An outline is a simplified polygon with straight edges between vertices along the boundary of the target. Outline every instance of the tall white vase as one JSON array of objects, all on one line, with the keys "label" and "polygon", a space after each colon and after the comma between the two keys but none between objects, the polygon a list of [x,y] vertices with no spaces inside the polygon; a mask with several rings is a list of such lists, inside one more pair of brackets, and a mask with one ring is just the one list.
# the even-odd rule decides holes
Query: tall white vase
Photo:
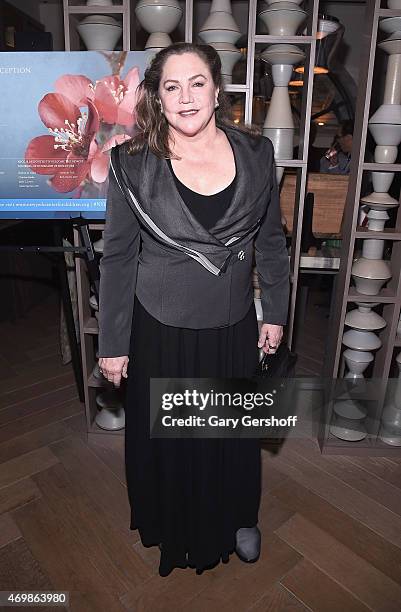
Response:
[{"label": "tall white vase", "polygon": [[241,57],[241,53],[239,49],[234,46],[241,35],[239,28],[233,17],[230,0],[213,0],[210,12],[199,33],[200,38],[207,44],[209,44],[215,48],[220,57],[222,65],[222,73],[224,85],[232,83],[232,72],[235,65]]},{"label": "tall white vase", "polygon": [[385,405],[381,420],[382,426],[378,437],[384,442],[393,446],[401,446],[401,353],[397,354],[396,361],[399,369],[399,373],[397,383],[395,387],[393,398]]},{"label": "tall white vase", "polygon": [[[377,44],[388,55],[388,59],[383,98],[383,103],[370,118],[368,123],[369,129],[376,143],[374,158],[376,163],[394,163],[397,157],[399,145],[401,141],[401,37],[397,32],[401,30],[401,16],[379,20],[379,28],[391,36]],[[362,203],[377,209],[377,205],[388,208],[399,205],[388,193],[394,177],[394,173],[372,172],[374,192],[363,199]]]},{"label": "tall white vase", "polygon": [[[272,141],[276,160],[282,160],[293,159],[294,135],[295,130],[288,88],[294,66],[304,61],[305,53],[299,48],[294,45],[282,44],[276,44],[269,47],[261,53],[261,59],[271,64],[274,87],[263,128],[263,135],[267,137]],[[277,183],[280,183],[284,170],[284,166],[276,165]]]}]

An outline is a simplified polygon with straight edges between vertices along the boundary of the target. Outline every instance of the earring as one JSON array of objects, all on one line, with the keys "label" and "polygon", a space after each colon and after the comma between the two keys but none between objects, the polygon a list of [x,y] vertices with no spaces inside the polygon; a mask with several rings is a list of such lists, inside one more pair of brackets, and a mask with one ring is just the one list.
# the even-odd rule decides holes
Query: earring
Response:
[{"label": "earring", "polygon": [[217,100],[216,99],[215,109],[219,108],[219,104]]},{"label": "earring", "polygon": [[161,101],[162,100],[158,100],[160,107],[160,111],[162,115],[163,113],[163,109]]}]

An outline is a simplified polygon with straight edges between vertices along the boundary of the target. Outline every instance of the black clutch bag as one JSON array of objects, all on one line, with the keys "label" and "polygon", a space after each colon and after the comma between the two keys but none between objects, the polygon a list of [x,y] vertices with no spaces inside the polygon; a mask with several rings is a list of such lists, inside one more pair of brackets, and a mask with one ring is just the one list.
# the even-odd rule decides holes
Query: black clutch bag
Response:
[{"label": "black clutch bag", "polygon": [[265,354],[259,363],[255,375],[256,379],[265,378],[290,378],[295,376],[295,366],[297,359],[296,353],[291,352],[286,344],[281,343],[275,353],[269,354]]}]

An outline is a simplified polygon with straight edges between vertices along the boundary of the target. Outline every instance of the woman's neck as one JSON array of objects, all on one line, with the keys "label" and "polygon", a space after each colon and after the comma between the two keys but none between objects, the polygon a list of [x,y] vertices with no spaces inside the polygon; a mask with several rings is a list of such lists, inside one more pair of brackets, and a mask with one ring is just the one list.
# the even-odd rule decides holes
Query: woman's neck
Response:
[{"label": "woman's neck", "polygon": [[220,129],[216,126],[215,122],[210,122],[205,128],[193,136],[187,136],[181,132],[174,130],[174,128],[170,128],[170,147],[173,154],[182,157],[195,159],[204,157],[206,151],[210,151],[214,148],[216,141],[220,136]]}]

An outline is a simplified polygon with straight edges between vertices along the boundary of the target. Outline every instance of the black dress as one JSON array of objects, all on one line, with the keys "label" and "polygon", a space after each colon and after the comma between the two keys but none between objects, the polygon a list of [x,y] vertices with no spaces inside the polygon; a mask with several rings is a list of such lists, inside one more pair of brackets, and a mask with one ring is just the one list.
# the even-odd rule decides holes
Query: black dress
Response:
[{"label": "black dress", "polygon": [[[131,529],[138,529],[144,547],[162,545],[159,574],[166,577],[174,568],[195,567],[198,574],[222,561],[227,562],[235,547],[235,532],[241,527],[252,527],[257,525],[261,491],[261,453],[259,439],[149,439],[149,378],[157,377],[247,377],[255,371],[258,361],[258,328],[254,304],[245,317],[234,325],[212,329],[194,329],[173,327],[163,324],[150,315],[135,297],[126,400],[125,452],[127,485],[131,511]],[[204,196],[189,189],[176,178],[169,161],[170,167],[182,198],[193,214],[208,229],[212,228],[231,201],[235,180],[225,190],[210,196]]]}]

